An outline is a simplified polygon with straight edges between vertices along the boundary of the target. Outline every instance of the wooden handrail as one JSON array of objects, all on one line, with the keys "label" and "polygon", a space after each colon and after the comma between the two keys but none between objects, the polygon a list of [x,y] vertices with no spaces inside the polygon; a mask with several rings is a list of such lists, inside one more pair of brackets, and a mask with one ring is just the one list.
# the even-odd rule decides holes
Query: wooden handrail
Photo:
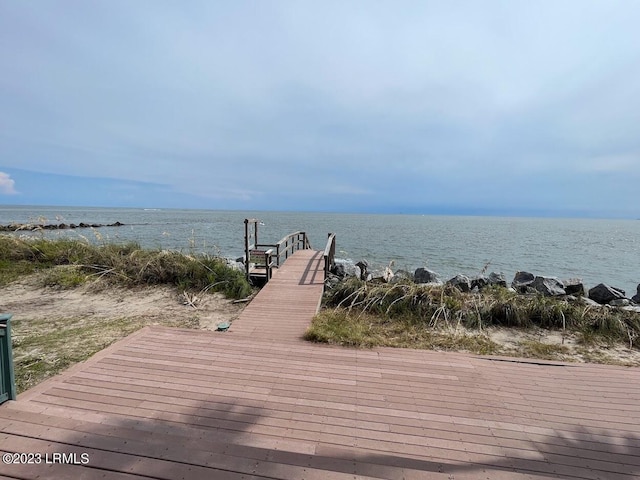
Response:
[{"label": "wooden handrail", "polygon": [[327,243],[324,252],[324,275],[326,280],[330,271],[335,265],[336,234],[334,233],[329,233]]},{"label": "wooden handrail", "polygon": [[[275,244],[276,252],[276,261],[278,267],[287,259],[289,255],[300,249],[310,249],[311,247],[306,232],[298,231],[290,234],[284,237],[278,242]],[[280,260],[284,254],[284,260]]]},{"label": "wooden handrail", "polygon": [[[306,249],[311,249],[311,245],[305,231],[300,231],[294,232],[284,237],[278,242],[274,244],[264,244],[258,243],[258,226],[260,223],[258,219],[245,219],[245,271],[248,280],[251,276],[251,256],[252,252],[257,255],[264,258],[264,265],[267,282],[271,277],[273,267],[280,267],[285,260],[297,250]],[[269,247],[269,250],[261,250]],[[258,266],[263,267],[262,262]],[[275,248],[275,253],[271,250]]]}]

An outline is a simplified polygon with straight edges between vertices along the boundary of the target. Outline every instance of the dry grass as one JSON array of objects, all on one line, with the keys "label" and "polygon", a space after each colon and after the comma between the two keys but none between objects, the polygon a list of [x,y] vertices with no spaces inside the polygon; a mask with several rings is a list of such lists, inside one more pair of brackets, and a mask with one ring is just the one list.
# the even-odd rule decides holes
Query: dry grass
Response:
[{"label": "dry grass", "polygon": [[16,386],[18,393],[25,391],[43,380],[64,370],[73,364],[83,361],[120,339],[151,323],[171,326],[192,328],[199,326],[196,318],[184,320],[170,317],[150,320],[142,318],[99,318],[95,317],[67,318],[54,320],[22,318],[12,322],[12,331],[14,363],[16,378]]},{"label": "dry grass", "polygon": [[[640,332],[640,314],[609,307],[596,308],[586,305],[580,300],[571,301],[565,298],[555,298],[538,295],[520,295],[500,286],[487,288],[478,293],[463,293],[453,287],[417,285],[409,282],[394,285],[369,283],[350,278],[325,295],[325,309],[317,315],[306,334],[307,340],[362,347],[385,346],[465,351],[480,354],[497,354],[556,360],[578,359],[608,363],[626,363],[609,354],[597,355],[598,345],[618,346],[637,351]],[[575,337],[577,345],[584,349],[579,353],[573,346],[552,344],[534,339],[526,339],[513,346],[503,346],[492,340],[489,331],[499,327],[525,331],[535,330],[561,333],[563,339],[567,336]]]},{"label": "dry grass", "polygon": [[229,267],[224,259],[201,254],[189,255],[173,251],[144,249],[135,243],[94,245],[80,240],[59,239],[49,240],[0,235],[0,285],[5,285],[24,275],[58,266],[69,267],[52,270],[44,277],[47,286],[73,287],[88,281],[98,279],[125,286],[166,284],[174,285],[183,290],[208,291],[219,291],[231,298],[243,298],[250,294],[251,289],[242,272]]}]

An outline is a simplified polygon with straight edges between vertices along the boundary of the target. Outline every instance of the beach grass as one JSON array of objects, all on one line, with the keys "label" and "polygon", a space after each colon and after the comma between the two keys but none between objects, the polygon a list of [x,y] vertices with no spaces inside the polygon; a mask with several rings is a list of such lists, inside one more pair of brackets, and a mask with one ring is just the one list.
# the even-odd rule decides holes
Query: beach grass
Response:
[{"label": "beach grass", "polygon": [[[60,239],[24,238],[8,235],[0,235],[0,287],[28,276],[27,284],[42,288],[66,290],[87,285],[89,291],[115,292],[123,287],[129,291],[158,286],[174,287],[177,292],[192,292],[200,298],[206,293],[219,292],[229,298],[245,298],[253,292],[242,272],[229,266],[224,259],[207,255],[187,254],[173,251],[144,249],[135,243],[119,244],[93,244],[80,239]],[[113,317],[104,317],[100,315],[64,315],[52,318],[40,318],[25,316],[14,318],[12,338],[17,392],[21,392],[76,363],[83,361],[114,342],[147,325],[158,325],[189,328],[200,328],[198,316],[195,310],[193,315],[152,315]]]},{"label": "beach grass", "polygon": [[639,349],[640,317],[638,313],[612,307],[594,307],[586,304],[580,298],[546,297],[539,294],[522,295],[500,286],[488,287],[477,293],[464,293],[452,286],[436,286],[415,284],[409,281],[395,284],[365,282],[350,277],[325,294],[322,311],[316,317],[305,335],[306,340],[361,347],[385,346],[465,351],[480,354],[499,354],[548,359],[562,359],[568,351],[564,345],[552,345],[532,340],[521,341],[516,348],[507,349],[501,348],[486,333],[489,328],[503,328],[529,331],[534,329],[558,332],[564,337],[573,336],[583,346],[623,344],[630,348]]},{"label": "beach grass", "polygon": [[100,280],[104,282],[127,286],[152,285],[173,285],[184,291],[218,291],[230,298],[243,298],[251,293],[251,287],[242,272],[229,266],[224,259],[204,254],[186,254],[174,251],[145,249],[136,243],[115,244],[105,243],[97,245],[78,239],[59,239],[51,240],[0,235],[0,285],[5,285],[25,275],[43,271],[43,285],[71,288],[90,281]]}]

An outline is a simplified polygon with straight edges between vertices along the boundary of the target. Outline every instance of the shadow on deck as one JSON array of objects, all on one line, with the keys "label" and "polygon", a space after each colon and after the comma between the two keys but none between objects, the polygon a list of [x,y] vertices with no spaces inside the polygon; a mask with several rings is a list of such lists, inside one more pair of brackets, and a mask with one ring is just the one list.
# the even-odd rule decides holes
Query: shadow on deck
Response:
[{"label": "shadow on deck", "polygon": [[155,327],[144,329],[80,364],[0,407],[2,449],[9,452],[37,452],[41,454],[75,453],[80,464],[0,465],[0,474],[11,478],[214,479],[345,479],[349,478],[510,479],[588,478],[629,479],[640,476],[640,458],[638,369],[591,366],[554,367],[490,362],[467,355],[391,349],[359,350],[303,343],[278,344],[217,333]]}]

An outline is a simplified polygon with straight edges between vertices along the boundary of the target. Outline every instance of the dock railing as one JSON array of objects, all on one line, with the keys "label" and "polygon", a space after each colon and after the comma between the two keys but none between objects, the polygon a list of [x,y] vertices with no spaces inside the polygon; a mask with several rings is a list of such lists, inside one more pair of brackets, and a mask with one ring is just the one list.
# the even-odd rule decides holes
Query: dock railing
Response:
[{"label": "dock railing", "polygon": [[326,280],[330,271],[334,268],[335,264],[336,237],[335,233],[329,233],[327,243],[324,252],[324,276],[325,280]]},{"label": "dock railing", "polygon": [[305,249],[312,249],[306,232],[302,231],[297,231],[285,236],[281,240],[274,244],[258,243],[258,228],[260,221],[256,219],[245,219],[245,270],[247,278],[256,277],[264,277],[267,281],[271,279],[273,272],[273,267],[277,268],[281,266],[288,257],[298,250]]}]

